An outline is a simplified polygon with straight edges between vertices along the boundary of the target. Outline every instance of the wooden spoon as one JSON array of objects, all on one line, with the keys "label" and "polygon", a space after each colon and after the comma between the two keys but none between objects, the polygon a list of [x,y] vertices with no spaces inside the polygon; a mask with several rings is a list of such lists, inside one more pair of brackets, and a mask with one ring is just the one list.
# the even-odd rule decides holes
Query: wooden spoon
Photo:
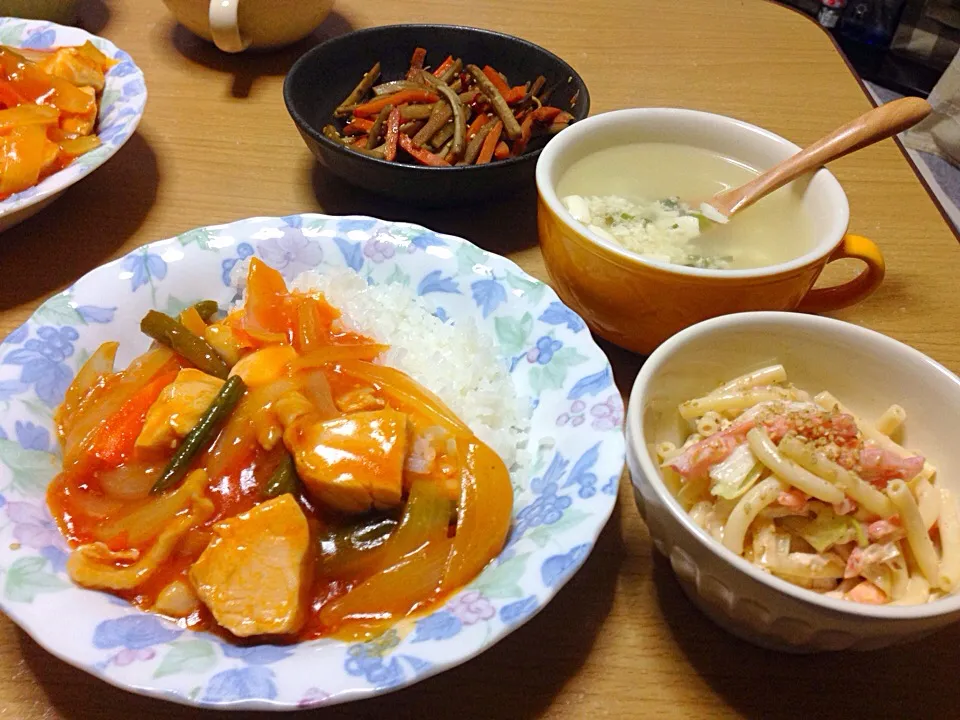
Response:
[{"label": "wooden spoon", "polygon": [[744,185],[722,191],[700,205],[700,211],[707,218],[715,222],[726,223],[733,214],[747,207],[803,174],[817,169],[831,161],[896,134],[911,127],[929,115],[932,109],[928,101],[913,97],[905,97],[874,108],[761,174]]}]

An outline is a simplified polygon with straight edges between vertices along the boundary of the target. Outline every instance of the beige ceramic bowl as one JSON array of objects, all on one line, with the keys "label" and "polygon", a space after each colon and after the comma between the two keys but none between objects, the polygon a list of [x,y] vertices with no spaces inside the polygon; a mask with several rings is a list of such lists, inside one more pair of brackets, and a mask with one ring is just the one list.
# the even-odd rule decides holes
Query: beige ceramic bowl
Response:
[{"label": "beige ceramic bowl", "polygon": [[762,646],[801,652],[848,649],[867,650],[917,639],[960,619],[960,594],[918,606],[870,606],[824,597],[762,572],[706,534],[690,518],[663,484],[652,448],[656,442],[681,440],[677,404],[701,395],[738,374],[778,362],[784,364],[791,382],[810,391],[830,390],[842,403],[866,417],[876,417],[894,401],[907,409],[905,445],[920,452],[938,467],[939,483],[960,493],[960,452],[955,429],[960,426],[960,378],[916,350],[873,331],[836,320],[811,315],[777,312],[751,312],[716,318],[692,326],[663,343],[644,364],[632,390],[627,416],[628,461],[638,505],[658,551],[668,558],[687,596],[714,621],[734,634]]}]

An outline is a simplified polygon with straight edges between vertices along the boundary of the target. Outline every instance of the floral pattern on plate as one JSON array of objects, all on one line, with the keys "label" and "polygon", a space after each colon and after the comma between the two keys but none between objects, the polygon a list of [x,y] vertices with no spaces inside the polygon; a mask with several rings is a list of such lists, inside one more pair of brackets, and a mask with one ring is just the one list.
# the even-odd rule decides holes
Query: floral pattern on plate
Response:
[{"label": "floral pattern on plate", "polygon": [[0,44],[33,49],[42,49],[82,44],[89,40],[107,56],[119,62],[106,73],[106,84],[100,100],[97,128],[97,132],[102,144],[97,148],[81,156],[65,168],[49,176],[34,186],[0,201],[0,226],[7,226],[13,222],[4,223],[3,218],[23,211],[18,220],[28,217],[27,208],[54,197],[107,161],[134,133],[143,114],[147,93],[143,74],[128,54],[108,41],[77,28],[63,26],[48,22],[6,17],[0,17]]},{"label": "floral pattern on plate", "polygon": [[[415,682],[474,657],[541,610],[584,561],[612,510],[624,461],[623,408],[607,359],[594,343],[582,320],[559,301],[553,291],[510,262],[456,237],[437,234],[418,226],[359,217],[309,215],[253,219],[197,229],[144,247],[89,273],[66,291],[48,300],[0,346],[0,607],[53,654],[122,688],[183,703],[227,708],[298,709],[364,698]],[[471,317],[498,344],[520,394],[531,397],[530,466],[513,474],[515,497],[513,525],[505,550],[471,583],[428,614],[405,619],[377,638],[353,644],[325,638],[292,646],[234,647],[213,634],[187,631],[164,619],[138,610],[113,596],[73,586],[63,570],[67,550],[44,505],[44,489],[59,467],[52,414],[78,367],[102,341],[121,338],[120,367],[149,344],[137,330],[140,317],[151,307],[174,313],[201,299],[212,298],[224,305],[235,298],[229,275],[237,263],[255,254],[280,269],[288,280],[305,269],[353,268],[371,283],[398,283],[414,290],[444,323]]]}]

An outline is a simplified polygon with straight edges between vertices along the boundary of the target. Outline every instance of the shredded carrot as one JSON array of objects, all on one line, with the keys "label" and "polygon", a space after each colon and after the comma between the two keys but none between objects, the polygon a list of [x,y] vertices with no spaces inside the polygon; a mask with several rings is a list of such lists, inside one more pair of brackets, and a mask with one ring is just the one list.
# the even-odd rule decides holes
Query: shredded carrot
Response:
[{"label": "shredded carrot", "polygon": [[387,119],[387,125],[385,133],[385,141],[386,145],[385,152],[385,159],[392,162],[396,158],[399,134],[401,115],[399,107],[394,107]]},{"label": "shredded carrot", "polygon": [[477,165],[489,163],[492,158],[496,147],[498,143],[503,129],[503,125],[502,121],[498,121],[485,138],[481,149],[476,161]]},{"label": "shredded carrot", "polygon": [[448,55],[446,59],[432,72],[435,77],[440,77],[444,72],[454,64],[453,56]]},{"label": "shredded carrot", "polygon": [[175,379],[177,371],[163,373],[152,380],[122,405],[118,411],[106,419],[93,436],[87,457],[94,457],[111,467],[115,467],[132,455],[136,439],[143,428],[147,411],[156,400],[165,387]]},{"label": "shredded carrot", "polygon": [[548,122],[553,120],[562,112],[559,108],[548,106],[543,106],[534,111],[531,115],[535,121],[542,122]]},{"label": "shredded carrot", "polygon": [[526,97],[526,93],[527,91],[525,86],[516,86],[511,88],[504,94],[504,98],[508,104],[517,103]]},{"label": "shredded carrot", "polygon": [[447,160],[421,147],[415,145],[410,137],[406,135],[400,135],[399,140],[399,145],[416,160],[425,165],[437,167],[448,166],[451,165]]},{"label": "shredded carrot", "polygon": [[423,68],[426,55],[426,49],[418,47],[414,51],[411,59],[410,68],[407,74],[407,79],[411,79],[415,74]]},{"label": "shredded carrot", "polygon": [[504,98],[509,93],[510,88],[496,70],[487,64],[482,70],[484,74]]},{"label": "shredded carrot", "polygon": [[368,133],[373,127],[374,121],[363,118],[356,117],[351,119],[349,123],[344,128],[343,133],[346,135],[354,135]]},{"label": "shredded carrot", "polygon": [[355,116],[363,118],[377,115],[384,106],[391,105],[398,106],[407,103],[433,103],[439,99],[437,95],[427,90],[414,90],[410,89],[389,95],[382,96],[363,104],[357,106],[354,110]]},{"label": "shredded carrot", "polygon": [[484,113],[479,113],[469,126],[466,132],[466,140],[468,141],[487,123],[490,118]]},{"label": "shredded carrot", "polygon": [[494,151],[494,157],[497,159],[504,159],[510,156],[510,147],[502,140],[497,143],[496,149]]},{"label": "shredded carrot", "polygon": [[532,113],[525,117],[521,125],[521,136],[514,142],[512,150],[514,155],[519,155],[523,153],[528,145],[532,135],[532,128],[534,119]]}]

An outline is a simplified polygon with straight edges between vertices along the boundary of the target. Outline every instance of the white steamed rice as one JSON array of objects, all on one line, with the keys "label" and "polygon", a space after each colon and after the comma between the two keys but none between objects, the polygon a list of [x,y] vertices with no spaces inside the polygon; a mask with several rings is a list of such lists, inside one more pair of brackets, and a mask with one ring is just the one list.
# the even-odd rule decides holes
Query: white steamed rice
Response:
[{"label": "white steamed rice", "polygon": [[[364,278],[351,269],[324,272],[308,271],[301,274],[292,282],[291,289],[306,292],[322,292],[331,304],[341,310],[344,328],[391,346],[380,361],[406,373],[437,395],[486,443],[500,455],[508,467],[517,469],[526,465],[528,454],[526,447],[530,425],[531,405],[529,398],[521,396],[497,350],[498,342],[480,331],[472,318],[460,318],[455,325],[443,322],[433,314],[427,303],[400,284],[368,285]],[[238,263],[231,275],[235,285],[241,288],[246,276],[246,263]]]}]

